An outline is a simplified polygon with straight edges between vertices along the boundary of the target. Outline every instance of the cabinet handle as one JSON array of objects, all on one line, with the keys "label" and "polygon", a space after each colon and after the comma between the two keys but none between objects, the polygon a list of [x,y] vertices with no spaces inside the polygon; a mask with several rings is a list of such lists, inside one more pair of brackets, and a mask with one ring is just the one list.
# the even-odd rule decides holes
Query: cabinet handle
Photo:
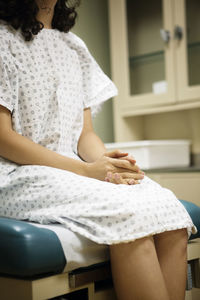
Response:
[{"label": "cabinet handle", "polygon": [[164,29],[160,29],[160,33],[161,37],[165,43],[168,43],[169,42],[171,37],[170,32],[170,31]]},{"label": "cabinet handle", "polygon": [[176,24],[174,31],[174,36],[176,40],[181,40],[183,37],[183,31],[182,27],[181,27],[177,25]]}]

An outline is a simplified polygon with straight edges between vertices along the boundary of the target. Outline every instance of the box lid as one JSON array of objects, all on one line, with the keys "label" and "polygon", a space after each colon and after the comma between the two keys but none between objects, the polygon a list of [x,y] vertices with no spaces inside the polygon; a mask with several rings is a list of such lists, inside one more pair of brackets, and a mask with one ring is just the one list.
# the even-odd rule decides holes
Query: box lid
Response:
[{"label": "box lid", "polygon": [[112,148],[123,148],[138,147],[163,146],[170,146],[175,145],[179,146],[181,145],[188,146],[192,143],[191,142],[190,140],[186,140],[180,139],[178,140],[148,140],[132,141],[128,142],[112,143],[106,143],[105,146],[107,149]]}]

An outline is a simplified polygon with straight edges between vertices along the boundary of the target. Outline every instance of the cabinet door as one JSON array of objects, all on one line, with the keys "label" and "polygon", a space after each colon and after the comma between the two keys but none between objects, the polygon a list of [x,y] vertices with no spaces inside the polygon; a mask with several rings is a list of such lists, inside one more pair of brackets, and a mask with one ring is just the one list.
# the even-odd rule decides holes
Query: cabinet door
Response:
[{"label": "cabinet door", "polygon": [[174,0],[175,10],[175,23],[176,35],[174,36],[176,45],[175,44],[177,64],[178,82],[178,95],[179,101],[183,101],[200,100],[200,0]]},{"label": "cabinet door", "polygon": [[[174,44],[171,38],[173,25],[172,8],[172,0],[109,0],[109,5],[111,36],[111,50],[113,78],[119,89],[119,97],[118,102],[121,108],[122,113],[133,111],[137,108],[146,107],[162,104],[173,103],[175,100],[175,72],[174,67],[175,61]],[[160,33],[161,28],[163,39]]]}]

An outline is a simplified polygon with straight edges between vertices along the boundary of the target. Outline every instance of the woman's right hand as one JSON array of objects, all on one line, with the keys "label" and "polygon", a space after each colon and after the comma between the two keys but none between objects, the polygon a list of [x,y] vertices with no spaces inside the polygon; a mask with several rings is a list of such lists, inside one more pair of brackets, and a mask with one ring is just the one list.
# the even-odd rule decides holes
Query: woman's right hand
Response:
[{"label": "woman's right hand", "polygon": [[127,177],[129,173],[130,181],[135,175],[138,180],[143,178],[143,175],[139,167],[128,160],[123,159],[113,158],[113,152],[109,152],[107,153],[106,153],[96,161],[92,163],[87,163],[86,168],[86,176],[98,179],[104,181],[105,181],[105,179],[109,173],[115,174],[116,173],[120,175],[126,174],[126,178]]}]

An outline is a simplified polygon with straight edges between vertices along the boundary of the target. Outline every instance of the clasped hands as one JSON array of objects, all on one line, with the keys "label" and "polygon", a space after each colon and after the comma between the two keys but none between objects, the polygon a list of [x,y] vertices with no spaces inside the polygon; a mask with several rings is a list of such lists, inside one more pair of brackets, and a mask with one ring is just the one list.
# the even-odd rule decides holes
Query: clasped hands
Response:
[{"label": "clasped hands", "polygon": [[111,152],[107,152],[105,155],[108,157],[123,160],[127,161],[126,165],[122,164],[122,168],[119,167],[119,168],[118,172],[114,172],[114,173],[110,171],[107,172],[107,176],[105,177],[105,181],[117,184],[126,184],[131,185],[138,184],[141,182],[138,180],[142,180],[144,177],[144,172],[140,170],[140,169],[136,164],[136,160],[132,157],[127,154],[129,153],[122,152],[119,150],[115,150]]},{"label": "clasped hands", "polygon": [[91,177],[104,181],[117,184],[122,184],[131,185],[138,184],[143,179],[145,174],[136,164],[136,160],[132,157],[127,154],[129,153],[122,152],[119,150],[115,150],[110,152],[107,152],[101,157],[96,161],[90,164],[89,177]]}]

